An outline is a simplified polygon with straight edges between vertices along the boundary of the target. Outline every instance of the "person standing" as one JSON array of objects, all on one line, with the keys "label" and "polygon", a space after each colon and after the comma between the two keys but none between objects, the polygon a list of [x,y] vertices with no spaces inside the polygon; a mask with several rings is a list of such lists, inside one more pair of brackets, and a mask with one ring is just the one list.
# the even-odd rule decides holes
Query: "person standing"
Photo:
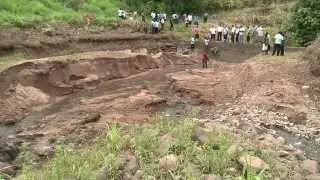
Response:
[{"label": "person standing", "polygon": [[210,29],[211,36],[211,40],[216,40],[216,27],[214,26],[213,25]]},{"label": "person standing", "polygon": [[187,18],[188,18],[188,23],[190,27],[192,25],[193,17],[190,13]]},{"label": "person standing", "polygon": [[280,54],[281,48],[284,38],[282,34],[282,32],[280,32],[276,34],[274,38],[275,39],[274,43],[274,47],[272,55],[275,55],[276,52],[278,57]]},{"label": "person standing", "polygon": [[191,47],[191,50],[194,50],[195,49],[195,45],[196,41],[194,37],[191,37],[190,43]]},{"label": "person standing", "polygon": [[282,43],[281,44],[280,55],[283,56],[284,56],[285,43],[286,37],[285,39],[285,35],[282,31],[281,34],[283,37]]},{"label": "person standing", "polygon": [[245,27],[242,25],[241,24],[239,31],[239,43],[243,44],[244,42],[244,41]]},{"label": "person standing", "polygon": [[207,36],[204,40],[205,50],[207,53],[209,50],[209,41],[210,41],[208,37]]},{"label": "person standing", "polygon": [[156,19],[156,13],[155,12],[151,12],[151,17],[154,22]]},{"label": "person standing", "polygon": [[200,30],[199,25],[195,25],[193,29],[194,36],[197,41],[200,37]]},{"label": "person standing", "polygon": [[253,27],[248,26],[246,40],[246,41],[248,45],[251,41],[252,29],[252,28]]},{"label": "person standing", "polygon": [[218,41],[222,41],[222,37],[223,29],[222,25],[220,24],[217,29],[218,35]]},{"label": "person standing", "polygon": [[225,42],[229,41],[228,40],[228,38],[229,30],[227,26],[225,26],[223,30],[224,43]]},{"label": "person standing", "polygon": [[208,68],[208,63],[209,59],[208,54],[205,50],[202,55],[202,67],[204,68]]},{"label": "person standing", "polygon": [[206,13],[208,12],[204,13],[204,18],[203,19],[204,23],[207,23],[208,17],[208,13]]},{"label": "person standing", "polygon": [[234,45],[235,41],[235,35],[236,29],[234,25],[232,25],[231,30],[231,41]]},{"label": "person standing", "polygon": [[163,31],[165,26],[165,20],[163,16],[160,20],[161,26],[161,31]]},{"label": "person standing", "polygon": [[268,32],[266,32],[266,33],[263,40],[262,47],[262,51],[263,51],[265,55],[269,55],[268,54],[270,50],[270,44],[271,38]]},{"label": "person standing", "polygon": [[174,25],[173,20],[174,19],[170,18],[170,31],[173,31],[174,29]]},{"label": "person standing", "polygon": [[262,26],[260,26],[257,28],[258,40],[260,42],[262,42],[264,37],[264,31]]},{"label": "person standing", "polygon": [[240,27],[237,25],[235,30],[236,42],[237,43],[239,43]]}]

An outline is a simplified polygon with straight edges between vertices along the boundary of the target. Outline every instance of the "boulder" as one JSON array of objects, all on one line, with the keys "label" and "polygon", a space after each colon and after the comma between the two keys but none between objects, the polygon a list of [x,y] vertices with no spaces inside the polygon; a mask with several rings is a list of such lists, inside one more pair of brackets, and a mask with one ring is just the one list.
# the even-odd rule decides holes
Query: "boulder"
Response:
[{"label": "boulder", "polygon": [[96,176],[96,180],[108,180],[107,172],[107,168],[106,167],[102,167],[104,168],[99,169]]},{"label": "boulder", "polygon": [[201,143],[199,144],[204,144],[209,142],[210,131],[204,128],[197,126],[195,127],[194,127],[191,138],[192,138],[192,140]]},{"label": "boulder", "polygon": [[129,152],[125,152],[121,154],[120,155],[120,159],[121,165],[125,172],[132,176],[136,174],[136,172],[138,169],[138,165],[137,160],[135,156],[130,154]]},{"label": "boulder", "polygon": [[314,174],[318,173],[318,162],[313,160],[305,160],[304,162],[303,160],[302,167],[308,174]]},{"label": "boulder", "polygon": [[159,149],[161,152],[166,152],[174,142],[175,139],[173,138],[171,134],[166,134],[161,137],[160,136]]},{"label": "boulder", "polygon": [[247,155],[245,155],[241,156],[238,160],[238,161],[242,166],[246,168],[250,168],[252,170],[257,171],[257,172],[262,170],[263,169],[268,168],[268,165],[261,159],[259,157]]},{"label": "boulder", "polygon": [[166,170],[175,170],[177,168],[178,162],[178,157],[172,154],[170,155],[168,155],[160,159],[159,162],[160,167]]},{"label": "boulder", "polygon": [[0,162],[0,175],[3,174],[11,175],[15,175],[16,169],[14,165],[8,163],[2,162]]}]

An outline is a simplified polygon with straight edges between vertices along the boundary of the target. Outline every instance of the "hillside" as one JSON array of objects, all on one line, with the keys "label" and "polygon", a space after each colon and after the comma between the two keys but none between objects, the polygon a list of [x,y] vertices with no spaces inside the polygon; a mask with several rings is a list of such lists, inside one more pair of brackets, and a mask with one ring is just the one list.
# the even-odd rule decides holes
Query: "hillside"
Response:
[{"label": "hillside", "polygon": [[57,21],[68,22],[78,24],[83,22],[85,16],[91,13],[96,13],[95,23],[100,24],[105,24],[111,21],[115,20],[116,15],[119,4],[119,1],[115,0],[90,0],[86,1],[82,0],[27,0],[29,1],[21,0],[0,0],[0,25],[13,25],[18,26],[27,25],[32,23],[45,22]]}]

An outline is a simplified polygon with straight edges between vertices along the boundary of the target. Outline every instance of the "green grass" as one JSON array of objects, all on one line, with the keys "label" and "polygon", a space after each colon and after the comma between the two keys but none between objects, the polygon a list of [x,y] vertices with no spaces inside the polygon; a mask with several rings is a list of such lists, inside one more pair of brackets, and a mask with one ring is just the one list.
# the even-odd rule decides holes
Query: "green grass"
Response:
[{"label": "green grass", "polygon": [[84,17],[89,13],[95,13],[96,17],[93,23],[104,25],[116,20],[117,14],[117,10],[120,5],[119,1],[115,0],[89,0],[87,1],[81,0],[29,0],[0,0],[0,25],[4,25],[25,26],[39,23],[58,22],[80,23],[84,23],[85,19]]},{"label": "green grass", "polygon": [[[108,179],[120,179],[123,170],[121,169],[119,156],[121,152],[128,152],[134,153],[138,161],[139,169],[143,172],[144,178],[152,176],[156,179],[173,179],[173,177],[179,177],[183,179],[200,179],[199,175],[193,174],[188,168],[192,163],[201,174],[216,174],[222,176],[230,175],[230,168],[236,168],[237,172],[232,176],[250,180],[260,176],[263,180],[266,173],[256,174],[250,171],[250,177],[246,172],[246,177],[242,174],[243,170],[238,164],[237,160],[241,153],[247,153],[246,150],[230,154],[227,150],[232,143],[232,138],[229,132],[222,132],[215,130],[212,131],[211,138],[219,145],[220,149],[216,150],[209,144],[201,145],[191,139],[192,132],[196,122],[194,117],[176,117],[159,115],[155,124],[135,125],[124,128],[115,125],[108,129],[107,134],[99,138],[95,144],[79,150],[72,149],[65,145],[60,145],[56,146],[56,152],[54,158],[50,160],[39,170],[34,169],[27,155],[24,156],[26,160],[21,175],[16,179],[29,180],[36,180],[40,179],[53,180],[61,180],[65,177],[76,177],[82,180],[86,180],[95,179],[97,172],[102,167],[106,167],[108,174]],[[164,170],[159,165],[159,159],[164,156],[170,154],[174,154],[178,156],[178,164],[176,170]],[[169,145],[169,148],[160,149],[159,146],[161,136],[166,134],[171,134],[173,138]]]}]

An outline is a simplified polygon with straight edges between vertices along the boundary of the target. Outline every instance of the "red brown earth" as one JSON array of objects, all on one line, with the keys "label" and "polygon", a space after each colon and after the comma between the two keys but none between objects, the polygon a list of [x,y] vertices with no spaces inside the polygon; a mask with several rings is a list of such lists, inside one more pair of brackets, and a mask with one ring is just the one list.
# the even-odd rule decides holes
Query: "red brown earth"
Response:
[{"label": "red brown earth", "polygon": [[[227,60],[233,64],[212,60],[209,69],[200,69],[198,53],[183,56],[177,51],[186,47],[167,35],[146,36],[141,34],[117,35],[102,32],[102,35],[93,35],[71,40],[61,38],[61,44],[68,44],[64,46],[56,45],[36,46],[30,49],[25,45],[22,49],[34,57],[69,54],[71,52],[77,52],[95,50],[105,50],[134,49],[119,51],[104,51],[90,52],[57,57],[28,60],[2,71],[0,77],[0,141],[3,145],[0,149],[0,162],[19,165],[17,149],[24,142],[29,142],[27,149],[35,155],[34,157],[38,162],[51,156],[54,150],[54,143],[64,136],[66,141],[78,145],[89,143],[97,136],[104,133],[105,127],[110,123],[149,123],[153,121],[155,114],[169,108],[176,114],[188,114],[193,106],[201,108],[201,118],[214,123],[226,125],[234,129],[236,133],[249,137],[257,137],[272,133],[274,137],[282,136],[275,130],[280,129],[294,136],[298,134],[303,138],[314,142],[320,135],[320,127],[318,102],[313,98],[313,87],[310,83],[318,80],[309,73],[307,62],[296,60],[292,61],[276,62],[257,61],[254,57],[260,52],[253,45],[237,46],[231,46],[221,43],[215,44],[223,54],[211,58],[218,60]],[[319,154],[314,150],[320,147],[316,145],[310,149],[305,148],[308,157],[319,161]],[[277,141],[266,143],[265,138],[255,139],[263,148],[271,147]],[[287,142],[292,143],[297,140],[289,136]],[[292,153],[298,151],[300,147],[293,147]],[[44,34],[49,38],[53,35]],[[54,36],[61,36],[57,32]]]}]

